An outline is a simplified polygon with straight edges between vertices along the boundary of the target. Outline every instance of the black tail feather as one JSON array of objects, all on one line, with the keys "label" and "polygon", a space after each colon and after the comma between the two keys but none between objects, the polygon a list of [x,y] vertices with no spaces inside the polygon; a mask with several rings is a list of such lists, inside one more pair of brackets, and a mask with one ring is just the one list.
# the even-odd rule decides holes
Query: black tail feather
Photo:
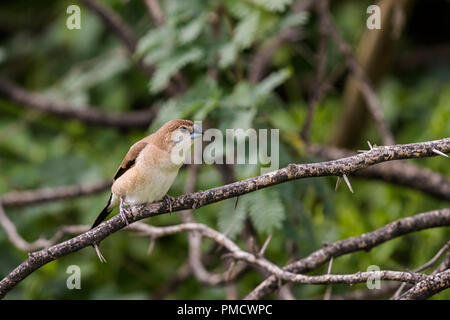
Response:
[{"label": "black tail feather", "polygon": [[92,229],[99,225],[111,212],[113,210],[110,207],[112,196],[112,194],[111,194],[107,204],[98,216],[95,221],[91,228]]}]

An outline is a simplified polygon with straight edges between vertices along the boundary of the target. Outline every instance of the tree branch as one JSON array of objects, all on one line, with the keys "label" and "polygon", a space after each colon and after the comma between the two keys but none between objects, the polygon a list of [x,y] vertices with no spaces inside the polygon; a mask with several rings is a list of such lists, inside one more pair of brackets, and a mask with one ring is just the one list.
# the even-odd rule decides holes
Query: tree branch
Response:
[{"label": "tree branch", "polygon": [[[450,241],[447,241],[443,247],[439,250],[437,254],[431,258],[428,262],[421,266],[413,270],[415,272],[420,272],[434,265],[444,253],[448,252],[447,251],[450,247]],[[405,287],[405,283],[402,283],[396,291],[393,297],[393,299],[395,299],[400,296]]]},{"label": "tree branch", "polygon": [[86,6],[96,13],[102,20],[121,40],[127,47],[129,51],[133,53],[136,49],[138,40],[134,34],[133,30],[126,25],[118,15],[113,11],[106,7],[102,4],[96,0],[78,0]]},{"label": "tree branch", "polygon": [[[106,26],[125,44],[130,54],[134,54],[138,44],[138,39],[131,28],[122,20],[120,16],[97,0],[78,0],[81,2],[98,15]],[[143,59],[138,59],[137,64],[141,71],[148,76],[152,76],[155,70],[154,66],[151,66],[144,63]],[[178,88],[171,80],[165,89],[169,96],[174,96],[179,93],[184,92],[186,88]]]},{"label": "tree branch", "polygon": [[307,112],[305,121],[300,134],[304,141],[309,141],[309,134],[314,112],[324,90],[324,81],[326,71],[327,59],[328,34],[325,21],[322,12],[328,10],[328,0],[320,0],[316,1],[315,8],[319,15],[319,21],[318,25],[319,33],[318,47],[316,55],[316,75],[314,81],[313,88],[311,91],[310,96],[307,102]]},{"label": "tree branch", "polygon": [[41,94],[29,92],[25,90],[8,80],[4,79],[0,79],[0,92],[11,100],[28,108],[55,115],[63,118],[76,119],[93,125],[123,128],[148,127],[155,117],[155,111],[151,109],[147,110],[131,112],[123,114],[113,114],[105,111],[101,111],[97,107],[89,106],[76,106],[66,102],[53,100]]},{"label": "tree branch", "polygon": [[111,181],[102,181],[95,183],[90,183],[57,187],[53,188],[44,188],[32,190],[16,191],[9,192],[0,196],[0,203],[5,207],[19,207],[26,206],[38,203],[77,197],[98,193],[108,189],[111,185]]},{"label": "tree branch", "polygon": [[[229,277],[227,272],[222,274],[212,273],[207,270],[203,264],[201,258],[201,254],[202,234],[198,232],[188,232],[189,246],[189,253],[188,262],[194,276],[201,282],[210,285],[217,285],[226,282]],[[199,168],[197,165],[191,165],[188,169],[188,174],[185,189],[185,193],[188,194],[194,192]],[[196,222],[195,220],[192,209],[180,212],[181,219],[184,224]]]},{"label": "tree branch", "polygon": [[[316,269],[327,262],[333,257],[335,258],[353,252],[363,250],[367,251],[374,247],[392,239],[409,233],[429,228],[445,226],[450,226],[450,209],[446,209],[436,210],[397,220],[377,230],[355,237],[350,238],[332,243],[312,253],[308,256],[286,266],[283,270],[293,273],[306,273]],[[254,289],[246,298],[250,300],[261,299],[278,288],[279,284],[279,280],[274,276],[270,276]]]},{"label": "tree branch", "polygon": [[156,26],[159,27],[163,26],[165,23],[165,17],[163,13],[159,4],[158,0],[144,0],[146,6],[155,23]]},{"label": "tree branch", "polygon": [[[387,163],[381,163],[362,170],[355,171],[351,176],[380,180],[421,191],[434,197],[440,199],[450,201],[450,179],[441,174],[424,167],[420,167],[415,164],[404,161],[394,161]],[[333,160],[354,155],[355,153],[349,150],[313,144],[307,145],[307,152],[312,155],[320,157],[327,160]]]},{"label": "tree branch", "polygon": [[396,300],[421,300],[426,299],[450,287],[450,269],[445,271],[428,277],[414,285],[413,287],[402,295]]},{"label": "tree branch", "polygon": [[[191,223],[186,223],[177,225],[165,227],[153,227],[143,224],[140,226],[150,229],[149,233],[142,232],[141,235],[149,235],[156,238],[174,234],[184,231],[192,232],[194,231],[199,233],[204,237],[210,238],[224,247],[230,252],[229,256],[259,267],[270,273],[275,275],[280,279],[293,282],[307,284],[320,284],[343,283],[351,284],[363,282],[374,277],[374,272],[359,272],[355,274],[328,274],[316,276],[308,276],[299,274],[295,274],[281,269],[261,256],[250,253],[242,250],[232,241],[223,234],[203,224]],[[381,280],[388,280],[415,283],[421,280],[425,280],[427,276],[419,273],[392,271],[383,270],[376,272],[376,276]]]},{"label": "tree branch", "polygon": [[22,238],[18,232],[15,226],[5,213],[3,207],[0,202],[0,224],[4,229],[11,243],[17,248],[21,250],[29,252],[40,249],[48,247],[55,244],[59,241],[66,235],[76,235],[89,230],[89,226],[79,226],[75,225],[71,226],[64,226],[58,230],[52,238],[48,239],[40,238],[31,243]]},{"label": "tree branch", "polygon": [[[259,82],[263,77],[265,75],[267,67],[271,58],[278,48],[287,42],[294,42],[300,39],[302,33],[298,27],[290,27],[283,30],[278,34],[269,39],[269,40],[259,47],[249,64],[249,73],[248,77],[250,82],[255,83]],[[309,10],[314,4],[314,0],[299,0],[293,6],[293,12],[298,13]]]},{"label": "tree branch", "polygon": [[[172,211],[177,211],[189,209],[195,209],[213,203],[248,193],[267,187],[293,180],[303,178],[335,175],[340,176],[369,166],[378,163],[397,159],[416,158],[436,156],[435,150],[446,153],[450,152],[450,137],[440,140],[402,145],[397,145],[385,147],[375,147],[368,151],[348,158],[318,163],[306,164],[292,164],[282,169],[263,175],[207,190],[174,198],[172,202]],[[111,234],[125,227],[127,223],[118,215],[83,234],[43,250],[30,254],[28,259],[23,262],[0,282],[0,298],[35,270],[49,262],[93,244],[98,243]],[[157,215],[168,213],[170,208],[165,200],[153,203],[130,207],[124,210],[130,223]],[[433,219],[433,215],[421,223],[427,225],[432,221],[436,224],[436,219],[441,223],[450,219],[450,213],[448,209],[444,209],[433,214],[438,216]],[[400,228],[401,232],[406,228]]]}]

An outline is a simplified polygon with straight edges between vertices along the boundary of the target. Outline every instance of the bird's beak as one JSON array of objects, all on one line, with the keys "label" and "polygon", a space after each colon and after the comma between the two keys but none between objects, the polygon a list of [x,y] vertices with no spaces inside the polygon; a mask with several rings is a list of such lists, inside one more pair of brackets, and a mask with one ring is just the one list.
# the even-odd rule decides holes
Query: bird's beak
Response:
[{"label": "bird's beak", "polygon": [[194,131],[190,136],[192,140],[200,137],[204,134],[203,133],[201,129],[198,125],[194,124],[194,128],[193,126]]}]

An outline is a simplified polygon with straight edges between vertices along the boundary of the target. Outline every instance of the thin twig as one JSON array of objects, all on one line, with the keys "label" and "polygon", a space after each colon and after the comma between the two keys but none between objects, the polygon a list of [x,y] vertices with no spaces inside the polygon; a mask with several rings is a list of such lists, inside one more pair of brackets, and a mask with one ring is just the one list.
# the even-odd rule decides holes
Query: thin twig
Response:
[{"label": "thin twig", "polygon": [[[435,256],[426,263],[423,265],[413,270],[413,272],[420,272],[434,265],[439,258],[450,248],[450,241],[448,241],[435,255]],[[395,299],[400,296],[405,287],[405,284],[401,284],[391,299]]]},{"label": "thin twig", "polygon": [[[323,300],[330,300],[331,295],[332,291],[332,287],[330,284],[326,289]],[[327,274],[331,274],[332,267],[333,263],[333,258],[332,256],[329,262],[328,271],[327,269]]]},{"label": "thin twig", "polygon": [[[314,84],[312,92],[308,101],[308,105],[306,117],[304,124],[301,130],[301,136],[305,142],[309,141],[309,135],[315,109],[321,97],[321,91],[324,90],[324,80],[326,71],[327,59],[328,33],[326,29],[326,24],[324,20],[323,14],[319,14],[319,37],[316,61],[317,59],[316,77],[315,75]],[[316,11],[320,12],[328,10],[328,0],[318,0],[315,5]]]},{"label": "thin twig", "polygon": [[367,107],[373,118],[382,138],[383,144],[388,145],[393,145],[395,142],[393,135],[385,118],[379,99],[364,70],[356,58],[351,47],[342,36],[334,22],[329,10],[322,10],[320,12],[326,30],[336,44],[338,48],[345,57],[347,64],[353,75],[357,79],[357,83],[362,94],[365,99]]}]

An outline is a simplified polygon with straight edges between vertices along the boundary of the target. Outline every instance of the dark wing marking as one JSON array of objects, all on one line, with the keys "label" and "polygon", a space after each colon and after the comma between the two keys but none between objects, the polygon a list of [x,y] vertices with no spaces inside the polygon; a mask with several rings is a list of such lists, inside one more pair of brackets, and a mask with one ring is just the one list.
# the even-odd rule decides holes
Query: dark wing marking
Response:
[{"label": "dark wing marking", "polygon": [[114,180],[118,179],[121,176],[129,169],[133,167],[135,164],[136,159],[142,150],[147,146],[148,142],[141,140],[134,144],[130,149],[123,160],[114,177]]},{"label": "dark wing marking", "polygon": [[95,221],[91,228],[92,229],[99,225],[112,211],[113,210],[110,206],[112,198],[112,193],[110,196],[107,204],[98,216]]}]

